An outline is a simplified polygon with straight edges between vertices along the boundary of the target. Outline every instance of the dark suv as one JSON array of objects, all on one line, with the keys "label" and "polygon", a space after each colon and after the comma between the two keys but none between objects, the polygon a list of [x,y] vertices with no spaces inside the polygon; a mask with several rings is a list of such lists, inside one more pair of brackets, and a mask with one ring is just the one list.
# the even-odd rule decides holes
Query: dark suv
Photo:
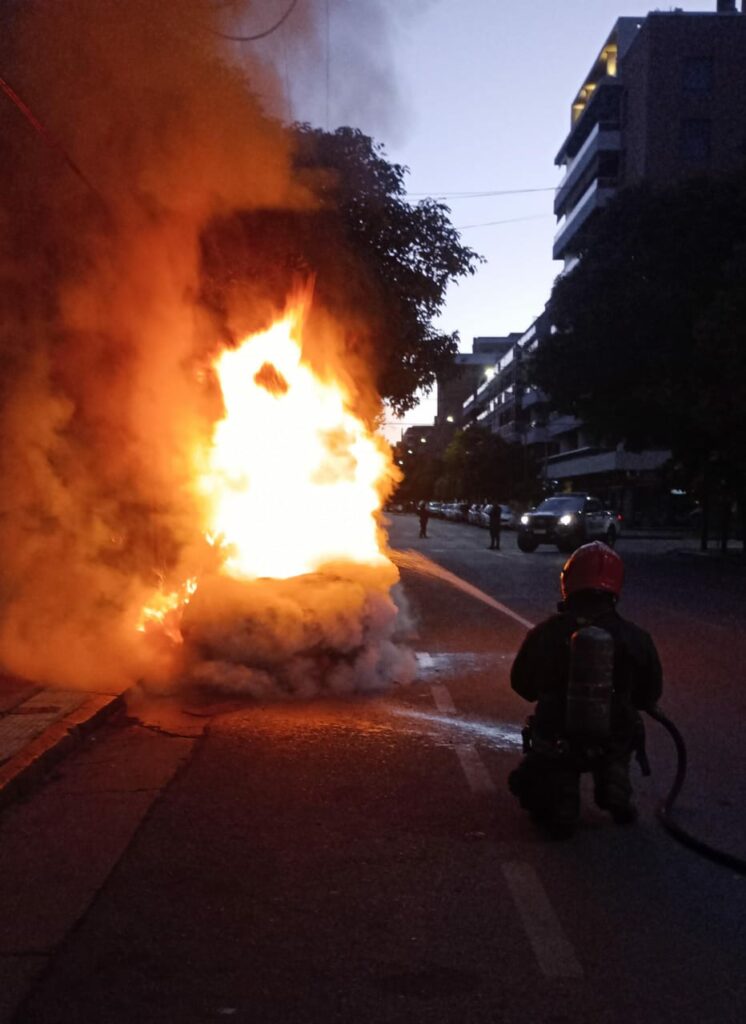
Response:
[{"label": "dark suv", "polygon": [[567,493],[547,498],[536,508],[520,517],[517,542],[521,551],[532,553],[540,543],[555,544],[560,551],[570,552],[580,545],[598,538],[613,547],[620,532],[621,520],[614,512],[605,509],[599,499],[584,493]]}]

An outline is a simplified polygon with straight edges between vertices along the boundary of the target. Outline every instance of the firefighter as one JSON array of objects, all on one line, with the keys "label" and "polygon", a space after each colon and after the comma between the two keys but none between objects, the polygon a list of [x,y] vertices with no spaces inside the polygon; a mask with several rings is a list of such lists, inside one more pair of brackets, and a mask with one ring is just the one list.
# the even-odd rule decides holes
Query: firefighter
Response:
[{"label": "firefighter", "polygon": [[[572,835],[580,813],[579,781],[583,770],[593,773],[595,802],[619,824],[633,823],[637,818],[629,775],[630,757],[637,750],[641,765],[645,765],[643,724],[639,711],[655,704],[661,696],[662,674],[658,655],[650,634],[621,617],[615,608],[622,588],[624,569],[620,556],[599,540],[578,548],[563,567],[560,578],[562,598],[556,614],[533,628],[527,635],[511,669],[511,688],[526,700],[537,704],[524,733],[524,760],[509,776],[509,787],[523,807],[558,836]],[[599,636],[608,642],[608,705],[605,710],[608,729],[603,739],[586,738],[568,730],[568,691],[571,669],[571,648],[582,633],[594,642]]]}]

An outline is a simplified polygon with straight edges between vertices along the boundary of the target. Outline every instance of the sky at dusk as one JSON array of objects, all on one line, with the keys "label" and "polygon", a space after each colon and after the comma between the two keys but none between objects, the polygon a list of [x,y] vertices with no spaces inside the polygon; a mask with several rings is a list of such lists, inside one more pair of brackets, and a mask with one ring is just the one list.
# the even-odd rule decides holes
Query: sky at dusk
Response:
[{"label": "sky at dusk", "polygon": [[[459,330],[462,351],[470,351],[473,336],[524,331],[543,308],[561,264],[552,261],[551,250],[555,226],[552,191],[562,176],[553,160],[570,126],[570,104],[618,17],[644,15],[653,7],[623,0],[328,0],[328,34],[320,40],[316,88],[293,83],[292,56],[287,88],[293,115],[327,127],[353,123],[384,144],[389,158],[409,167],[408,187],[414,200],[421,193],[440,196],[458,192],[550,189],[503,196],[446,199],[465,242],[487,258],[474,276],[451,288],[440,323],[446,331]],[[364,82],[369,70],[348,59],[350,34],[370,32],[370,50],[385,86]],[[369,7],[383,8],[384,23],[375,31],[356,16]],[[675,6],[687,11],[715,12],[715,0],[680,0]],[[434,414],[433,396],[406,420],[428,423]],[[299,0],[319,4],[323,12],[327,0]]]}]

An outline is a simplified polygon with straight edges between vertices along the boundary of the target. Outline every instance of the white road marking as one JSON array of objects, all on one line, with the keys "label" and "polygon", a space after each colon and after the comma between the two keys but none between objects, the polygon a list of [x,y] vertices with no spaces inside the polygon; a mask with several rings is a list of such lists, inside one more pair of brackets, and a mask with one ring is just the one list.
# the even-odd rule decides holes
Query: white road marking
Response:
[{"label": "white road marking", "polygon": [[492,794],[496,793],[496,787],[483,762],[474,744],[460,744],[455,746],[455,750],[471,790],[476,794]]},{"label": "white road marking", "polygon": [[552,907],[547,894],[535,871],[530,865],[519,862],[504,862],[501,868],[518,913],[541,970],[547,978],[583,978],[583,970],[567,937]]},{"label": "white road marking", "polygon": [[436,707],[439,711],[445,714],[456,714],[456,708],[452,699],[450,692],[444,684],[431,684],[431,690]]}]

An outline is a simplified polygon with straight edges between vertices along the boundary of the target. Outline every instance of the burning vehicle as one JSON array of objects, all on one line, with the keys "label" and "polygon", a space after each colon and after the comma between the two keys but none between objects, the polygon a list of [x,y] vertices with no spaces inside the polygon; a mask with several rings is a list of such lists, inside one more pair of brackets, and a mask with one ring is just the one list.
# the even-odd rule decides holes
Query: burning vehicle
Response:
[{"label": "burning vehicle", "polygon": [[[281,119],[284,86],[266,50],[233,57],[225,22],[251,13],[249,5],[186,0],[154,7],[148,0],[83,0],[73,3],[14,5],[0,41],[5,180],[0,241],[0,406],[2,502],[0,509],[0,669],[40,683],[96,689],[139,686],[162,693],[211,686],[261,699],[375,689],[413,677],[415,659],[403,644],[397,569],[389,558],[379,512],[398,478],[388,445],[375,433],[381,405],[374,357],[388,342],[380,299],[363,263],[343,242],[329,174],[297,167],[297,137]],[[306,51],[314,47],[319,29],[310,10],[283,25]],[[424,203],[418,217],[442,216]],[[341,144],[355,144],[360,135],[348,130]]]}]

